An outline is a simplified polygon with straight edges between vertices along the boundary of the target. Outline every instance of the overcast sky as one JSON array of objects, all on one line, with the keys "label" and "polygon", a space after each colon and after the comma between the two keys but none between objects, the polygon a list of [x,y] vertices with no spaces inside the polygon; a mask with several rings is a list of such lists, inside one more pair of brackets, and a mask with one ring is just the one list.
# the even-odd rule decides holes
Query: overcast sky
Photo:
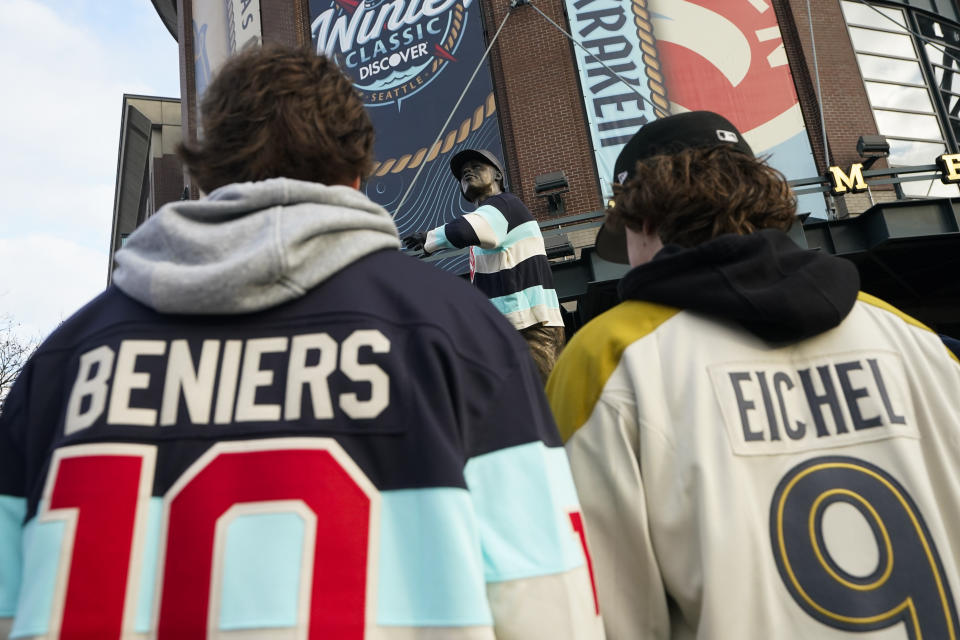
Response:
[{"label": "overcast sky", "polygon": [[0,0],[0,180],[0,315],[8,314],[21,324],[21,333],[43,337],[106,286],[109,246],[123,93],[179,98],[178,48],[149,0]]}]

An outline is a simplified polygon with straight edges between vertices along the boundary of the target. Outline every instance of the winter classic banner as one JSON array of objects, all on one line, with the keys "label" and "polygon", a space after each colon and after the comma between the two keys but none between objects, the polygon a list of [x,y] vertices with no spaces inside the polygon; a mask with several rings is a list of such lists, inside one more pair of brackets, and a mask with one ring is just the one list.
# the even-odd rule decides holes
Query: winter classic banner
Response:
[{"label": "winter classic banner", "polygon": [[[484,46],[479,3],[474,0],[309,0],[313,42],[317,53],[333,57],[353,80],[368,109],[376,130],[376,167],[365,188],[368,196],[394,214],[401,236],[416,230],[429,230],[474,208],[460,197],[459,187],[449,171],[449,157],[464,148],[487,148],[502,160],[503,155],[488,63],[482,67],[436,146],[433,142],[483,54]],[[466,256],[438,263],[443,268],[459,271],[466,269]],[[400,209],[396,209],[420,167],[420,177]]]},{"label": "winter classic banner", "polygon": [[[769,0],[566,0],[572,34],[591,54],[576,47],[578,67],[602,189],[605,197],[612,193],[610,182],[616,157],[625,143],[641,125],[667,114],[706,109],[722,114],[736,125],[758,156],[769,156],[769,163],[791,179],[817,175],[776,16]],[[814,194],[800,197],[798,211],[825,218],[823,197]],[[626,80],[630,88],[604,67],[598,59]],[[642,100],[630,87],[647,98]]]}]

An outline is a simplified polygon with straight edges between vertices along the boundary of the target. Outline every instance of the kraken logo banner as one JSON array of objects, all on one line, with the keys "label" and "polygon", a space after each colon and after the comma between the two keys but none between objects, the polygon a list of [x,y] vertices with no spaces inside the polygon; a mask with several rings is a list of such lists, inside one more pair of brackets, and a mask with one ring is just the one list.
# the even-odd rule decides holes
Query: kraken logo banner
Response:
[{"label": "kraken logo banner", "polygon": [[[463,200],[447,166],[451,155],[466,147],[487,148],[502,159],[503,155],[489,69],[485,62],[437,144],[432,143],[484,52],[480,7],[474,0],[310,0],[312,38],[317,53],[331,57],[349,74],[367,106],[376,130],[376,167],[366,186],[366,194],[393,214],[401,235],[417,230],[429,230],[474,208]],[[443,268],[466,271],[466,257],[440,263]],[[396,209],[419,168],[423,167],[419,179],[400,210]]]},{"label": "kraken logo banner", "polygon": [[[719,112],[734,123],[759,157],[769,156],[769,163],[791,179],[818,175],[771,0],[566,0],[573,35],[593,56],[578,48],[576,55],[602,190],[606,198],[612,193],[610,184],[615,160],[623,145],[643,124],[668,114],[704,109]],[[826,218],[823,197],[816,194],[801,196],[797,210]],[[626,80],[629,87],[600,63],[597,58]]]}]

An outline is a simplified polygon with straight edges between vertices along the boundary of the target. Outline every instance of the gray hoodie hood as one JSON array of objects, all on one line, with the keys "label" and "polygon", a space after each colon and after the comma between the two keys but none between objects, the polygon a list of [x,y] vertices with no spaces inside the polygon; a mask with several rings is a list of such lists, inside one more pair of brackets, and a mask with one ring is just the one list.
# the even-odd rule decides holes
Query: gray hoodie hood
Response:
[{"label": "gray hoodie hood", "polygon": [[374,251],[400,248],[396,227],[388,212],[356,190],[345,186],[330,186],[282,178],[257,182],[226,185],[197,201],[186,200],[167,204],[132,234],[116,256],[117,267],[112,281],[126,294],[162,313],[203,314],[240,314],[266,309],[299,297],[350,264]]}]

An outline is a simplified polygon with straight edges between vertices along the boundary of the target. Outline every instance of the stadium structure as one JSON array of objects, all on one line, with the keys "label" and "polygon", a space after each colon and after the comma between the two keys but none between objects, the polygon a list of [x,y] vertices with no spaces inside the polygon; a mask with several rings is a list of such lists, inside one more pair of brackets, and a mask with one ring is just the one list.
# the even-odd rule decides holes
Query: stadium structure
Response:
[{"label": "stadium structure", "polygon": [[[706,108],[723,114],[739,127],[755,151],[787,176],[799,198],[798,219],[792,234],[802,246],[843,256],[858,265],[864,290],[892,303],[944,334],[960,335],[960,189],[960,27],[960,7],[952,0],[327,0],[152,0],[158,15],[180,46],[181,99],[124,96],[111,247],[115,252],[128,234],[167,201],[200,195],[172,153],[179,140],[198,136],[197,104],[220,63],[246,47],[279,44],[306,47],[335,58],[363,96],[377,129],[377,165],[363,189],[393,214],[401,233],[430,228],[468,210],[446,168],[450,156],[465,147],[490,148],[505,161],[509,189],[523,199],[541,223],[560,295],[574,329],[616,300],[615,285],[625,268],[599,259],[592,248],[610,192],[613,162],[621,146],[643,124],[669,113]],[[441,268],[462,273],[466,257],[455,252],[427,257]]]}]

